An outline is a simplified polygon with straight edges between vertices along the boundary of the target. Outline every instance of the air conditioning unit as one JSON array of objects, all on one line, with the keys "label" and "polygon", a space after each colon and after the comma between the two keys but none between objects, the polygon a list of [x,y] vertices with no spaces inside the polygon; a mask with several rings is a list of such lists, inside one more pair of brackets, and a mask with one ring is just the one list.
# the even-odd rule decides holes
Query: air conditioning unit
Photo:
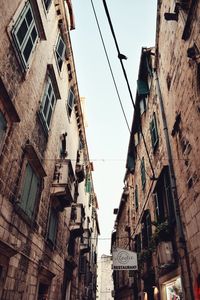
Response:
[{"label": "air conditioning unit", "polygon": [[159,261],[161,266],[166,265],[170,265],[174,263],[175,262],[173,252],[172,242],[170,241],[163,241],[158,244],[158,253]]}]

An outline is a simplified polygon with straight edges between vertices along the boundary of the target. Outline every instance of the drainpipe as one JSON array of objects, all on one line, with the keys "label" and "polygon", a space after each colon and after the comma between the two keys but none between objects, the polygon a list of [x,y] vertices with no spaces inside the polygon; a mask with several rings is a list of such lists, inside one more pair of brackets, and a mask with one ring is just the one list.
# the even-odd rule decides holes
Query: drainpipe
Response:
[{"label": "drainpipe", "polygon": [[[172,198],[175,214],[176,223],[177,227],[177,231],[179,240],[178,241],[179,245],[178,249],[183,249],[188,273],[188,277],[190,285],[189,287],[190,289],[190,295],[191,299],[194,299],[191,270],[190,266],[189,257],[187,249],[186,242],[183,230],[182,220],[181,219],[179,203],[177,191],[176,181],[173,164],[172,156],[172,152],[169,138],[169,134],[167,124],[166,116],[164,108],[163,100],[160,87],[157,71],[154,68],[154,77],[156,84],[156,88],[157,94],[159,101],[162,120],[165,140],[168,160],[169,168],[170,181],[172,192]],[[184,270],[182,265],[181,263],[182,274],[183,280],[184,278]],[[181,253],[179,253],[179,254],[181,258]]]}]

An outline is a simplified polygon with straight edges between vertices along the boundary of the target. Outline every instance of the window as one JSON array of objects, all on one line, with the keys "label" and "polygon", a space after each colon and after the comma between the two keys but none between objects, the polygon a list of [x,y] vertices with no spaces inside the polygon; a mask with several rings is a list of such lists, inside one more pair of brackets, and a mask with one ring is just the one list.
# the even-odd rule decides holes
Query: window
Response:
[{"label": "window", "polygon": [[20,206],[28,216],[32,219],[34,214],[35,207],[40,185],[40,180],[38,176],[37,176],[32,168],[29,163],[27,163],[25,172],[24,176],[24,180],[22,190],[20,202]]},{"label": "window", "polygon": [[174,209],[173,205],[171,188],[170,183],[169,176],[169,172],[167,167],[165,167],[160,175],[157,183],[155,189],[153,196],[155,211],[155,218],[156,222],[161,223],[165,221],[168,217],[168,220],[173,222],[175,218],[174,213]]},{"label": "window", "polygon": [[153,149],[155,149],[158,143],[158,139],[159,141],[157,126],[156,117],[155,113],[153,113],[153,117],[151,122],[150,123],[150,129],[151,137],[152,145]]},{"label": "window", "polygon": [[59,71],[61,71],[63,62],[64,60],[66,48],[65,44],[63,40],[60,35],[59,35],[57,43],[55,52],[56,56],[57,63],[58,65]]},{"label": "window", "polygon": [[27,2],[24,8],[18,18],[12,29],[11,33],[21,61],[23,68],[26,69],[29,67],[29,63],[30,61],[31,55],[34,50],[39,37],[38,32],[34,18],[33,12],[31,7],[30,2]]},{"label": "window", "polygon": [[146,182],[146,174],[145,167],[144,156],[141,161],[141,174],[142,188],[144,190]]},{"label": "window", "polygon": [[138,131],[134,133],[134,141],[136,147],[139,143],[141,138],[141,133],[142,132]]},{"label": "window", "polygon": [[141,251],[141,234],[137,234],[135,237],[135,251],[138,253],[142,252]]},{"label": "window", "polygon": [[143,249],[146,248],[150,247],[149,246],[152,234],[151,219],[151,217],[149,211],[150,210],[146,210],[144,213],[142,220],[142,245]]},{"label": "window", "polygon": [[89,175],[87,175],[85,183],[85,191],[88,193],[90,193],[92,188],[92,184],[91,179]]},{"label": "window", "polygon": [[0,150],[1,152],[1,147],[3,144],[6,132],[7,126],[7,122],[2,112],[0,110]]},{"label": "window", "polygon": [[72,89],[71,90],[70,88],[67,102],[67,107],[69,116],[70,118],[74,105],[75,98],[74,93]]},{"label": "window", "polygon": [[48,77],[44,94],[40,111],[42,118],[44,124],[46,129],[49,130],[52,114],[54,110],[56,102],[56,99],[53,86],[52,83],[51,79],[48,75]]},{"label": "window", "polygon": [[131,173],[133,174],[135,169],[135,155],[133,153],[129,153],[127,159],[127,166],[126,166],[127,168],[130,172]]},{"label": "window", "polygon": [[147,97],[143,97],[145,98],[140,99],[140,104],[139,102],[140,106],[140,114],[142,115],[147,109]]},{"label": "window", "polygon": [[44,2],[45,7],[48,12],[48,10],[49,8],[52,1],[53,0],[43,0]]},{"label": "window", "polygon": [[54,244],[55,244],[56,240],[57,231],[58,223],[58,211],[53,207],[51,207],[50,217],[49,221],[48,234],[48,240]]},{"label": "window", "polygon": [[135,209],[138,210],[138,187],[136,184],[135,189]]}]

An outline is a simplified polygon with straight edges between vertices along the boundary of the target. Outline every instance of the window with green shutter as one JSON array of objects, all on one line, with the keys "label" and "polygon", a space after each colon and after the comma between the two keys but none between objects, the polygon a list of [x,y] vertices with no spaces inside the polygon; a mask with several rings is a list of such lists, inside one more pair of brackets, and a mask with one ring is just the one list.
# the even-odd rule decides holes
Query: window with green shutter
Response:
[{"label": "window with green shutter", "polygon": [[66,47],[64,42],[61,36],[62,35],[59,35],[57,43],[55,52],[56,56],[57,63],[59,70],[60,71],[61,71],[63,63],[65,56]]},{"label": "window with green shutter", "polygon": [[34,217],[34,213],[35,209],[36,201],[38,195],[40,183],[40,180],[35,173],[29,163],[27,163],[25,172],[24,177],[20,202],[20,206],[24,211],[31,219]]},{"label": "window with green shutter", "polygon": [[153,114],[152,121],[150,123],[150,129],[151,137],[152,145],[153,149],[155,149],[158,143],[158,139],[159,140],[157,127],[156,116],[154,112]]},{"label": "window with green shutter", "polygon": [[137,81],[137,91],[139,96],[145,96],[149,94],[149,88],[147,80],[144,80],[140,79],[138,80]]},{"label": "window with green shutter", "polygon": [[57,231],[58,223],[58,211],[53,207],[51,207],[50,217],[49,221],[48,234],[48,240],[54,244],[55,244],[56,240]]},{"label": "window with green shutter", "polygon": [[135,198],[134,196],[135,200],[135,209],[138,210],[138,187],[136,184],[135,189]]},{"label": "window with green shutter", "polygon": [[145,167],[144,156],[141,161],[141,175],[142,189],[144,190],[146,183],[146,174]]},{"label": "window with green shutter", "polygon": [[49,130],[51,120],[53,112],[55,108],[56,103],[56,99],[54,90],[50,76],[48,76],[45,89],[41,106],[40,110],[40,114],[42,118],[43,123],[47,131]]},{"label": "window with green shutter", "polygon": [[87,193],[91,193],[91,191],[92,185],[90,176],[87,176],[86,179],[85,186],[85,190]]},{"label": "window with green shutter", "polygon": [[11,33],[18,53],[23,67],[24,69],[28,69],[31,56],[36,46],[39,37],[37,28],[36,24],[31,5],[29,1],[26,1],[26,3],[22,11],[17,20],[13,26]]}]

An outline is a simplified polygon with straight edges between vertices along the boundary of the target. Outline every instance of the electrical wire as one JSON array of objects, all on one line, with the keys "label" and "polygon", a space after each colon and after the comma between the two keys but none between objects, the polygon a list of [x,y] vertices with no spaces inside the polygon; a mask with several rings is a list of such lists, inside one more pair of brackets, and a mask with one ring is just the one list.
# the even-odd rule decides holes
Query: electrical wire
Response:
[{"label": "electrical wire", "polygon": [[101,39],[105,54],[112,78],[115,88],[118,98],[123,114],[125,121],[129,131],[129,134],[131,131],[128,122],[123,106],[120,95],[119,96],[119,91],[117,86],[115,78],[111,65],[107,50],[105,44],[101,30],[97,16],[95,8],[93,2],[93,0],[91,0],[91,3],[93,11],[97,25],[98,29]]},{"label": "electrical wire", "polygon": [[[126,59],[126,55],[125,57],[120,51],[116,36],[114,30],[112,22],[110,16],[108,8],[105,0],[102,0],[108,21],[111,31],[115,44],[118,53],[118,57],[120,61],[123,72],[128,89],[131,100],[134,109],[135,111],[136,107],[133,98],[132,93],[129,82],[127,74],[123,63],[123,59]],[[145,138],[143,133],[141,124],[139,123],[140,130],[144,144],[145,148],[148,158],[152,173],[152,177],[149,178],[152,180],[156,180],[155,172],[151,161],[147,146]]]}]

